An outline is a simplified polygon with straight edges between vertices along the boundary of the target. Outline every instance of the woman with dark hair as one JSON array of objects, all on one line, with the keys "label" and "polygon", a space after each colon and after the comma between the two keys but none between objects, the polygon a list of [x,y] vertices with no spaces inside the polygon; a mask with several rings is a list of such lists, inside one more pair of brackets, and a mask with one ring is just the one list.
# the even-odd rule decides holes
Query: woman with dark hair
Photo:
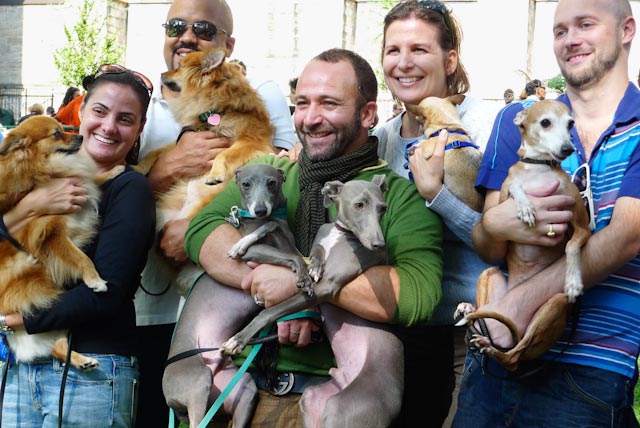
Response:
[{"label": "woman with dark hair", "polygon": [[76,87],[70,86],[67,90],[64,97],[59,109],[65,106],[75,98],[81,95],[81,91]]},{"label": "woman with dark hair", "polygon": [[[101,185],[102,195],[99,210],[101,222],[97,236],[85,251],[94,263],[101,277],[107,282],[108,290],[103,293],[96,293],[81,282],[65,291],[53,306],[22,315],[18,313],[4,314],[8,330],[24,329],[30,334],[62,329],[70,330],[72,349],[99,360],[99,367],[89,371],[80,371],[70,366],[66,380],[62,415],[58,414],[59,394],[63,379],[63,362],[52,357],[13,364],[7,369],[2,422],[8,426],[50,427],[58,425],[60,418],[64,427],[132,427],[136,407],[139,376],[136,355],[135,311],[133,301],[153,238],[155,227],[155,207],[153,193],[145,177],[130,168],[127,161],[136,157],[136,143],[143,128],[152,87],[146,77],[117,65],[104,65],[97,71],[80,109],[82,120],[79,132],[83,139],[82,149],[97,163],[97,175],[124,164],[125,171]],[[54,180],[31,191],[17,205],[2,215],[7,233],[15,232],[33,216],[76,212],[86,201],[86,192],[79,179],[65,178]],[[33,390],[38,390],[37,402],[33,398]]]},{"label": "woman with dark hair", "polygon": [[[405,386],[401,426],[410,426],[419,419],[421,427],[441,427],[455,400],[466,353],[463,327],[454,327],[453,314],[459,302],[474,302],[477,276],[488,266],[474,253],[471,241],[471,228],[482,214],[474,211],[453,195],[443,183],[444,171],[442,157],[434,156],[428,161],[417,156],[408,157],[409,148],[424,139],[421,125],[413,114],[406,110],[373,131],[379,140],[378,154],[398,173],[408,178],[410,168],[417,188],[429,208],[439,214],[445,223],[444,262],[442,285],[442,298],[428,323],[396,330],[405,347]],[[460,57],[462,33],[453,13],[442,3],[434,0],[409,0],[397,4],[385,15],[381,59],[386,84],[395,99],[403,103],[416,105],[429,96],[442,97],[467,93],[470,84]],[[457,109],[467,132],[476,145],[484,147],[489,136],[493,120],[492,109],[479,100],[466,96],[464,101]]]}]

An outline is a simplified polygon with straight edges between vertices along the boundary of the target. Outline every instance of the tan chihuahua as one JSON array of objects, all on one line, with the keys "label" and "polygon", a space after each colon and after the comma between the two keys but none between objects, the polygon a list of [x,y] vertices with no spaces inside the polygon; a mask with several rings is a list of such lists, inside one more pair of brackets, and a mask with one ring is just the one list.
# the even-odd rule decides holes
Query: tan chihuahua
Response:
[{"label": "tan chihuahua", "polygon": [[[566,267],[564,293],[557,293],[537,311],[522,338],[515,324],[509,319],[495,312],[474,312],[475,308],[470,303],[461,303],[454,316],[466,315],[457,325],[467,323],[471,326],[475,321],[490,318],[498,320],[508,327],[517,345],[509,350],[498,349],[484,333],[475,333],[469,343],[498,361],[510,370],[516,370],[520,361],[535,359],[547,351],[559,338],[564,330],[571,305],[583,290],[580,263],[580,251],[590,236],[588,213],[582,203],[580,192],[560,165],[561,161],[573,153],[575,149],[571,141],[570,132],[574,122],[568,109],[564,104],[551,100],[543,100],[519,113],[514,120],[522,135],[522,142],[518,153],[521,159],[510,168],[508,176],[501,188],[499,201],[503,202],[510,197],[514,198],[519,218],[532,228],[536,222],[536,211],[523,189],[523,184],[545,185],[555,181],[561,182],[555,194],[569,195],[576,198],[570,238],[553,247],[521,244],[512,241],[508,243],[506,259],[508,272],[508,281],[498,267],[490,267],[482,273],[477,282],[476,306],[480,307],[504,295],[508,291],[549,266],[564,254],[566,255]],[[555,232],[551,224],[546,236],[555,237]]]},{"label": "tan chihuahua", "polygon": [[478,212],[482,211],[484,201],[482,196],[474,187],[475,182],[482,158],[482,153],[465,132],[460,118],[454,106],[463,103],[465,96],[461,94],[445,98],[429,97],[421,101],[419,105],[406,105],[407,110],[416,116],[423,126],[426,139],[419,145],[421,152],[426,160],[432,156],[441,130],[447,130],[449,134],[444,157],[444,183],[450,191],[472,209]]}]

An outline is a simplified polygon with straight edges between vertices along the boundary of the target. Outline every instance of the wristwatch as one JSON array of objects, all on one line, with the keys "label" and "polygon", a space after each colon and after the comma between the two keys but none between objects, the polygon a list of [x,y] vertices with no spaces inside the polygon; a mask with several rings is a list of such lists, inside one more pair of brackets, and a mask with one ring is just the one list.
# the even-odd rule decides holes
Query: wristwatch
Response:
[{"label": "wristwatch", "polygon": [[6,323],[6,316],[4,315],[0,315],[0,333],[5,334],[10,334],[14,332]]}]

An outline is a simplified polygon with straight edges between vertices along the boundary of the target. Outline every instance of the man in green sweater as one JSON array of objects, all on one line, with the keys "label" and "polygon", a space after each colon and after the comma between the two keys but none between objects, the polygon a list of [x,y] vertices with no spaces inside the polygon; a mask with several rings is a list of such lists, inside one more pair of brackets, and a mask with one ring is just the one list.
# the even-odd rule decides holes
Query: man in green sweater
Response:
[{"label": "man in green sweater", "polygon": [[[288,200],[287,218],[296,238],[296,243],[303,255],[308,255],[313,238],[320,225],[335,218],[335,209],[324,209],[320,190],[326,181],[359,179],[370,180],[377,174],[386,174],[389,189],[384,196],[389,207],[380,224],[387,244],[388,265],[372,267],[344,287],[332,303],[367,320],[408,326],[427,321],[441,296],[440,284],[442,272],[442,223],[437,215],[428,210],[412,183],[392,172],[377,156],[377,139],[367,134],[377,114],[377,81],[369,64],[357,54],[344,49],[333,49],[322,53],[309,62],[299,77],[296,93],[295,126],[303,148],[296,163],[273,156],[261,157],[257,162],[268,163],[284,170],[287,176],[283,190]],[[236,182],[230,182],[219,196],[192,220],[185,237],[185,248],[190,258],[201,265],[214,280],[231,287],[239,288],[270,307],[300,292],[296,285],[296,277],[288,268],[265,264],[257,265],[227,258],[226,253],[241,236],[238,231],[225,220],[232,206],[240,206],[241,198]],[[280,322],[277,327],[281,346],[277,366],[278,371],[302,374],[325,375],[332,364],[331,351],[326,343],[311,343],[312,333],[319,327],[308,319]],[[252,426],[302,427],[297,405],[300,389],[294,388],[298,392],[279,397],[261,393],[259,406]],[[256,423],[266,412],[276,415],[261,425]]]}]

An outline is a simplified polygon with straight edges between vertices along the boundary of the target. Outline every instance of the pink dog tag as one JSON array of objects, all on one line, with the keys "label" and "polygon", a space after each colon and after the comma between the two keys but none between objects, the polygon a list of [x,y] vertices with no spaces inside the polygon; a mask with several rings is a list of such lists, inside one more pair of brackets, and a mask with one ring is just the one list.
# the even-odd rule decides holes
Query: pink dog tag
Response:
[{"label": "pink dog tag", "polygon": [[220,115],[216,113],[208,117],[207,120],[208,124],[215,126],[219,125],[221,122],[221,117]]}]

